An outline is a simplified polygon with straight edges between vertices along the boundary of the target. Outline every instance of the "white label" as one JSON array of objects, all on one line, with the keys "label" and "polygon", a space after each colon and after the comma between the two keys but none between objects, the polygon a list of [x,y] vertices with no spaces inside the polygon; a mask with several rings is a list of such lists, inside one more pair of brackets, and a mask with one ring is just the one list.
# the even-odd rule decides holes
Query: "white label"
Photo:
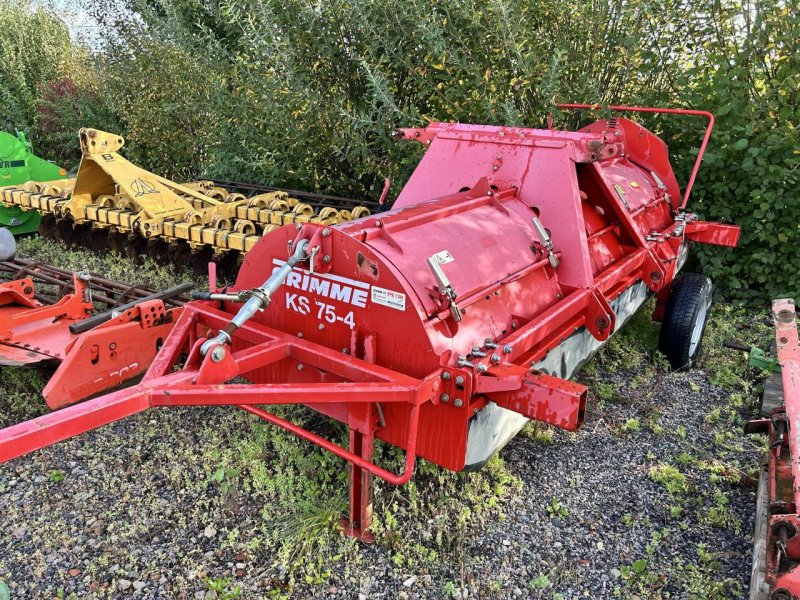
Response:
[{"label": "white label", "polygon": [[[333,300],[351,304],[360,308],[366,308],[368,284],[355,280],[331,274],[312,274],[307,271],[296,268],[288,275],[284,284],[285,286]],[[274,268],[273,272],[286,263],[277,259],[273,259]]]},{"label": "white label", "polygon": [[[354,328],[354,317],[352,311],[345,315],[338,315],[333,305],[320,302],[316,297],[328,299],[352,305],[358,308],[366,308],[368,297],[374,303],[402,311],[406,309],[406,294],[379,287],[360,281],[332,274],[311,273],[296,266],[285,279],[284,286],[302,292],[310,293],[318,307],[317,318],[332,323],[340,321]],[[294,293],[286,291],[286,309],[305,315],[314,313],[308,297],[301,293]],[[283,260],[273,259],[274,271],[285,264]],[[448,251],[439,254],[446,254],[451,262],[453,260]]]},{"label": "white label", "polygon": [[446,264],[454,261],[455,260],[448,250],[444,250],[437,253],[433,255],[433,256],[440,265]]},{"label": "white label", "polygon": [[397,310],[404,311],[406,306],[406,295],[402,293],[375,286],[372,286],[371,291],[371,299],[373,303],[393,308]]}]

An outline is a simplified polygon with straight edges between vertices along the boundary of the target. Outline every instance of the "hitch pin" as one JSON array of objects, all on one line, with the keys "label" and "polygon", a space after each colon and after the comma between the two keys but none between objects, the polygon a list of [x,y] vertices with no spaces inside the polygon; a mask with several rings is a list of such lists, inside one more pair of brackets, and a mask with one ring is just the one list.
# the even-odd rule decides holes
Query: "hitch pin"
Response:
[{"label": "hitch pin", "polygon": [[192,300],[205,300],[242,303],[246,300],[247,296],[246,292],[228,293],[206,292],[196,291],[191,294]]},{"label": "hitch pin", "polygon": [[551,239],[543,225],[537,216],[533,216],[531,220],[534,227],[542,243],[548,251],[548,258],[551,265],[554,269],[558,267],[560,262],[557,256],[555,255]]},{"label": "hitch pin", "polygon": [[312,248],[308,258],[309,258],[309,273],[313,275],[314,273],[314,259],[315,255],[319,252],[321,246],[317,245]]},{"label": "hitch pin", "polygon": [[206,340],[201,347],[200,353],[204,356],[215,346],[222,345],[232,342],[232,334],[243,325],[259,311],[264,309],[270,304],[272,295],[284,282],[296,264],[309,258],[307,252],[308,240],[301,240],[287,262],[278,269],[259,287],[249,292],[250,297],[224,329],[220,330],[218,334],[213,338]]},{"label": "hitch pin", "polygon": [[462,321],[462,315],[461,311],[456,304],[456,292],[448,278],[441,267],[436,255],[432,255],[427,259],[427,263],[438,284],[439,291],[450,299],[450,311],[452,316],[456,322]]}]

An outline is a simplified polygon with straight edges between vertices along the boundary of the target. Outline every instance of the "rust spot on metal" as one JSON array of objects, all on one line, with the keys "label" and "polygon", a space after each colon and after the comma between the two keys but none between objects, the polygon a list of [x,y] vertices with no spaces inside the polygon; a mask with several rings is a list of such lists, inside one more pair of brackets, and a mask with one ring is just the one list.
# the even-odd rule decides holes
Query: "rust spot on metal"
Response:
[{"label": "rust spot on metal", "polygon": [[366,258],[361,252],[357,252],[357,263],[360,273],[363,274],[372,279],[377,280],[379,275],[379,271],[377,262]]}]

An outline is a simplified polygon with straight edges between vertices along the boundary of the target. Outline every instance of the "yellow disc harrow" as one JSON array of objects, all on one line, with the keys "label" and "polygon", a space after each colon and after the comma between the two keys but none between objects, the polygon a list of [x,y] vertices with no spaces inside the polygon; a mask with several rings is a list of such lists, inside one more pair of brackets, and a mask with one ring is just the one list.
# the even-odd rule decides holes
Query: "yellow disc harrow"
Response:
[{"label": "yellow disc harrow", "polygon": [[[249,251],[263,234],[286,223],[307,223],[334,224],[370,215],[370,208],[347,199],[310,193],[279,190],[262,186],[205,180],[178,184],[136,166],[118,153],[125,143],[121,136],[93,129],[82,129],[79,134],[83,157],[76,178],[42,184],[33,182],[0,188],[0,205],[39,211],[46,219],[41,231],[83,244],[88,241],[91,246],[119,249],[127,245],[132,255],[141,253],[159,256],[162,242],[187,248],[192,255],[224,257],[230,254],[236,258]],[[96,236],[108,236],[109,240],[97,241]],[[170,251],[182,256],[185,250]]]}]

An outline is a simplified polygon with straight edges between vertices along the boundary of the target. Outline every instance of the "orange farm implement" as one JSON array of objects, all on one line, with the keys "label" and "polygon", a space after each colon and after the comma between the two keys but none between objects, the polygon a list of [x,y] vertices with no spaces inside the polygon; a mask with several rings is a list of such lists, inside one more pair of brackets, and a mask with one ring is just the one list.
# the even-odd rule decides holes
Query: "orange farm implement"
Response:
[{"label": "orange farm implement", "polygon": [[115,282],[87,273],[75,273],[51,266],[18,259],[10,262],[0,262],[0,366],[58,365],[42,393],[50,409],[57,409],[118,386],[143,373],[165,340],[180,312],[180,307],[192,285],[186,284],[161,292]]}]

